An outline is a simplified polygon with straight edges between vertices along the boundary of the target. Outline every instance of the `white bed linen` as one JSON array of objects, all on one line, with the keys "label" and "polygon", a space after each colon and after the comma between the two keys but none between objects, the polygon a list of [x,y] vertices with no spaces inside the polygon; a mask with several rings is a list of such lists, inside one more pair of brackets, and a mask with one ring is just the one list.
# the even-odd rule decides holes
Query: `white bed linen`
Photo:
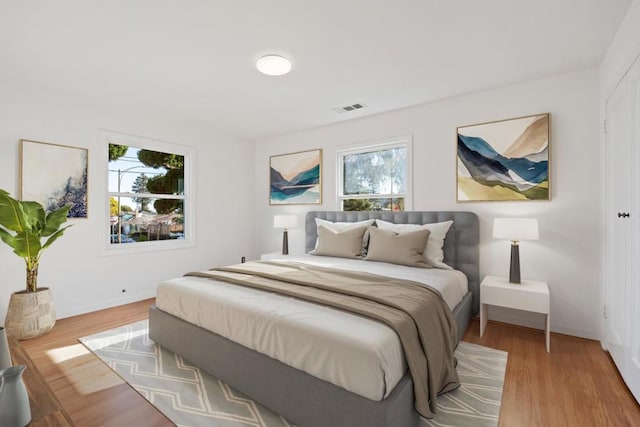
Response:
[{"label": "white bed linen", "polygon": [[[377,401],[386,398],[402,377],[407,368],[399,338],[393,330],[381,322],[333,308],[273,293],[198,277],[181,277],[159,284],[155,303],[161,310],[218,334],[247,347],[364,397]],[[368,272],[430,284],[441,292],[448,305],[453,309],[467,292],[467,282],[465,274],[455,270],[425,269],[348,259],[305,255],[276,258],[271,260],[294,261],[335,268]]]}]

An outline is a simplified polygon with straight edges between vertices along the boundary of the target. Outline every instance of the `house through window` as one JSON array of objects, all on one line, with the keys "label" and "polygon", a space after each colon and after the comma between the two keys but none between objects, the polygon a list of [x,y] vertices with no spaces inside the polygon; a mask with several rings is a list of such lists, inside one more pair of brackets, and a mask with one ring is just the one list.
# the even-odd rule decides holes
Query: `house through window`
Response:
[{"label": "house through window", "polygon": [[124,138],[109,138],[108,152],[109,242],[111,246],[127,244],[139,245],[145,242],[178,241],[189,238],[187,220],[185,215],[187,208],[187,192],[188,184],[185,171],[188,163],[185,153],[174,150],[161,151],[144,144],[139,140],[128,141]]}]

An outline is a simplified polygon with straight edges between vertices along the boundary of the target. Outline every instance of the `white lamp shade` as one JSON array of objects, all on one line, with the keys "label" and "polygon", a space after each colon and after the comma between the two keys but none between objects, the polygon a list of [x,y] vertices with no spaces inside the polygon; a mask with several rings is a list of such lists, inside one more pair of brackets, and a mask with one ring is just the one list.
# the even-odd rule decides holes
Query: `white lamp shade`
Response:
[{"label": "white lamp shade", "polygon": [[513,241],[534,240],[538,240],[539,238],[538,220],[534,218],[495,218],[493,225],[493,238],[505,239]]},{"label": "white lamp shade", "polygon": [[295,215],[274,215],[274,220],[273,224],[274,228],[290,229],[298,227],[298,217]]}]

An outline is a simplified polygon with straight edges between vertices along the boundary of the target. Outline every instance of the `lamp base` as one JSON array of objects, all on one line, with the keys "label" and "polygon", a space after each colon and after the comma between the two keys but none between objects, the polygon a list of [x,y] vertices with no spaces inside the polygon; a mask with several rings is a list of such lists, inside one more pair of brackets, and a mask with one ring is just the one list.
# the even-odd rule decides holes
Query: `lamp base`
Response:
[{"label": "lamp base", "polygon": [[288,231],[285,229],[283,232],[283,237],[282,254],[284,255],[288,255]]},{"label": "lamp base", "polygon": [[520,284],[521,282],[520,272],[519,251],[519,246],[517,241],[513,241],[511,247],[510,273],[509,278],[509,283]]}]

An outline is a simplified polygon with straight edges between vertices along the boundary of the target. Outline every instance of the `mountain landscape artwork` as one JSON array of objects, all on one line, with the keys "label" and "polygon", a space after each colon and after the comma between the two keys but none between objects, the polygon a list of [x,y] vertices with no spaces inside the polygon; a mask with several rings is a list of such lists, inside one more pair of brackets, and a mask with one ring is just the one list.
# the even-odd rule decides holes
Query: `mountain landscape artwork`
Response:
[{"label": "mountain landscape artwork", "polygon": [[501,201],[550,200],[549,181],[549,161],[550,113],[462,127],[457,128],[457,201]]},{"label": "mountain landscape artwork", "polygon": [[274,156],[270,157],[270,204],[274,205],[289,204],[321,204],[321,169],[322,149]]}]

